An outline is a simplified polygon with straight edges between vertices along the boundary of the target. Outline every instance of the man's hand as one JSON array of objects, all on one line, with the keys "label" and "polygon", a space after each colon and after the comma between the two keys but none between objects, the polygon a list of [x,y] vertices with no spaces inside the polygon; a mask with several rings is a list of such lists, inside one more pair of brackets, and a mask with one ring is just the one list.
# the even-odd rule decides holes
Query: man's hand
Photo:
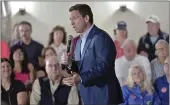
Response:
[{"label": "man's hand", "polygon": [[69,86],[73,86],[77,84],[81,81],[80,76],[78,73],[73,73],[73,76],[65,78],[63,78],[62,83]]},{"label": "man's hand", "polygon": [[72,64],[71,63],[71,53],[69,53],[63,52],[61,58],[61,64],[68,65]]},{"label": "man's hand", "polygon": [[147,57],[148,57],[148,53],[144,51],[142,51],[141,50],[140,55]]},{"label": "man's hand", "polygon": [[65,70],[61,70],[61,74],[63,78],[72,77],[72,74],[70,74]]}]

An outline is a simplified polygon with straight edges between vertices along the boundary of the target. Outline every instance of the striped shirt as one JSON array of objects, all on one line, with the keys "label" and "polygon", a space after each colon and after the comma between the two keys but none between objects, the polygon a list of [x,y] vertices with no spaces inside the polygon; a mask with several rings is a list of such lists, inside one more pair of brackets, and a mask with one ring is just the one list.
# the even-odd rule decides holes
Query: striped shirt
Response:
[{"label": "striped shirt", "polygon": [[158,59],[159,58],[156,58],[151,61],[151,66],[152,74],[153,82],[158,78],[163,76],[165,74],[163,68],[164,70],[164,64],[161,64]]}]

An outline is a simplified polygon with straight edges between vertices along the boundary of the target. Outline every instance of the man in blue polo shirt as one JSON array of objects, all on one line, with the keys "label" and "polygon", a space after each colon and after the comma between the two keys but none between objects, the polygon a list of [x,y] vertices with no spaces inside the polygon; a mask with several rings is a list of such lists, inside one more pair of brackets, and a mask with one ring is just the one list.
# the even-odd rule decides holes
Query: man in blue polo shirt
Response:
[{"label": "man in blue polo shirt", "polygon": [[41,52],[44,46],[36,41],[34,41],[31,37],[32,30],[32,26],[31,23],[30,23],[26,21],[21,21],[19,24],[19,33],[21,37],[21,41],[16,44],[18,44],[22,45],[25,49],[27,53],[29,60],[29,62],[33,64],[34,68],[37,68],[39,65],[39,57],[41,56]]}]

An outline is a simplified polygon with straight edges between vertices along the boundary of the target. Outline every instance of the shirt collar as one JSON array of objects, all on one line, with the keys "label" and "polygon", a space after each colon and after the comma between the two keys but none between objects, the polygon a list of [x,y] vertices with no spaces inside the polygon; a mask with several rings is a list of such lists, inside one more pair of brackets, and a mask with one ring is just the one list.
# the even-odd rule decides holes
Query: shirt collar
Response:
[{"label": "shirt collar", "polygon": [[53,84],[52,80],[50,79],[49,78],[50,85],[53,86],[58,86],[60,84],[61,80],[60,81],[60,82]]},{"label": "shirt collar", "polygon": [[[28,45],[30,45],[34,43],[34,40],[31,39],[30,43]],[[27,45],[28,44],[25,44],[21,39],[20,43],[23,45]]]},{"label": "shirt collar", "polygon": [[166,76],[165,74],[164,76],[162,76],[163,81],[168,83]]},{"label": "shirt collar", "polygon": [[84,33],[81,35],[80,36],[81,39],[86,39],[88,35],[92,28],[93,28],[94,24],[92,24],[88,30]]},{"label": "shirt collar", "polygon": [[57,47],[56,47],[54,43],[50,45],[52,46],[51,47],[60,48],[61,47],[62,48],[66,46],[62,43]]}]

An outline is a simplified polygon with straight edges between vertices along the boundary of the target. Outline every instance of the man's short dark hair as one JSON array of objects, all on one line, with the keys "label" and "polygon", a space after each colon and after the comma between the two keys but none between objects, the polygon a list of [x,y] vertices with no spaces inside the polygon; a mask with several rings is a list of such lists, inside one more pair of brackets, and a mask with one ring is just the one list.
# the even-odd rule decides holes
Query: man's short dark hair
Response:
[{"label": "man's short dark hair", "polygon": [[70,12],[74,10],[78,10],[80,14],[84,17],[87,15],[89,16],[89,21],[92,25],[93,21],[93,14],[89,5],[85,4],[77,4],[75,5],[71,7],[70,6],[69,12]]},{"label": "man's short dark hair", "polygon": [[26,25],[30,26],[31,31],[32,30],[32,26],[30,22],[26,21],[22,21],[19,23],[19,27],[21,25]]}]

